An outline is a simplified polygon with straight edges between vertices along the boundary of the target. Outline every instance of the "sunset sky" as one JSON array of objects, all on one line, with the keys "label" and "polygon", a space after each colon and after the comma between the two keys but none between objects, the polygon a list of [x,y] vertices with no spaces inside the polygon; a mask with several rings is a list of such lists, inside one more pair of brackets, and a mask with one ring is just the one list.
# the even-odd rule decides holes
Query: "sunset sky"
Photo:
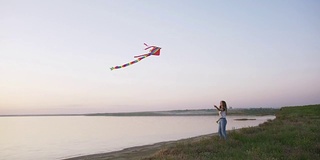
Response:
[{"label": "sunset sky", "polygon": [[[255,107],[278,107],[296,105],[320,104],[320,0],[267,0],[263,1],[243,0],[220,1],[214,0],[56,0],[0,0],[0,114],[37,114],[115,112],[187,109],[210,109],[222,99],[234,108]],[[145,53],[143,43],[162,47],[160,57],[151,56],[127,68],[110,71],[110,67],[123,64],[134,60],[133,56]]]}]

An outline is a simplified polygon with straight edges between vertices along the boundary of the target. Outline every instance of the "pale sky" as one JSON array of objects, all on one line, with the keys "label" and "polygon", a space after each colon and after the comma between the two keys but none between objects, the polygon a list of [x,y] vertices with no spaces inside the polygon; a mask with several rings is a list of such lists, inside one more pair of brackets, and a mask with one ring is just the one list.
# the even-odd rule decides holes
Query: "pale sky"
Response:
[{"label": "pale sky", "polygon": [[[19,0],[0,0],[0,114],[38,114],[112,112],[143,111],[186,109],[210,109],[222,99],[234,108],[253,107],[278,107],[296,105],[320,104],[320,0],[266,0],[262,1],[246,0],[223,1],[209,0],[65,0]],[[149,57],[127,68],[110,71],[110,67],[123,64],[134,60],[133,56],[145,53],[143,43],[162,47],[160,56]]]}]

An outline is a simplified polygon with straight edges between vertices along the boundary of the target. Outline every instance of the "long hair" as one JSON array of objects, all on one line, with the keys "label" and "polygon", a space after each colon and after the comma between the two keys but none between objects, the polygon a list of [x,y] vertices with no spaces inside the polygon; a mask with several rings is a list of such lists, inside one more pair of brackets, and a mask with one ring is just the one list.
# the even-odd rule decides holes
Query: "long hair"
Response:
[{"label": "long hair", "polygon": [[227,114],[227,105],[225,101],[221,101],[222,106],[221,106],[226,112],[226,116]]}]

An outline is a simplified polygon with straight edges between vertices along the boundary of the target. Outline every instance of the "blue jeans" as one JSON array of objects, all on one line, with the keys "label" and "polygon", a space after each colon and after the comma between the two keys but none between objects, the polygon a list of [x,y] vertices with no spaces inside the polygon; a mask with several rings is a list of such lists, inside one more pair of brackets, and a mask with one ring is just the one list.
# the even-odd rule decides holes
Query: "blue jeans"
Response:
[{"label": "blue jeans", "polygon": [[227,122],[226,118],[221,118],[219,121],[219,126],[218,131],[220,138],[222,138],[227,139],[226,126]]}]

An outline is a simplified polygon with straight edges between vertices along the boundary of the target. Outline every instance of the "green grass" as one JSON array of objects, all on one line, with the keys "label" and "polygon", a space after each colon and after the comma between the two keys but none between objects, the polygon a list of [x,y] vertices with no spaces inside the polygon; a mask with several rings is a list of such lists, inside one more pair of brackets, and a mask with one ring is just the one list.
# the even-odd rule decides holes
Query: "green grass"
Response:
[{"label": "green grass", "polygon": [[264,159],[268,160],[285,159],[311,160],[316,159],[320,159],[320,105],[311,105],[307,106],[287,107],[281,108],[276,114],[276,119],[262,124],[257,127],[245,128],[238,130],[228,132],[228,141],[220,140],[218,136],[214,136],[208,139],[203,139],[199,141],[180,143],[173,147],[163,149],[152,156],[144,159],[153,160],[180,160],[195,160],[193,159],[202,160],[217,159],[221,160],[228,159],[228,160],[233,159],[239,160],[240,159],[249,160]]}]

